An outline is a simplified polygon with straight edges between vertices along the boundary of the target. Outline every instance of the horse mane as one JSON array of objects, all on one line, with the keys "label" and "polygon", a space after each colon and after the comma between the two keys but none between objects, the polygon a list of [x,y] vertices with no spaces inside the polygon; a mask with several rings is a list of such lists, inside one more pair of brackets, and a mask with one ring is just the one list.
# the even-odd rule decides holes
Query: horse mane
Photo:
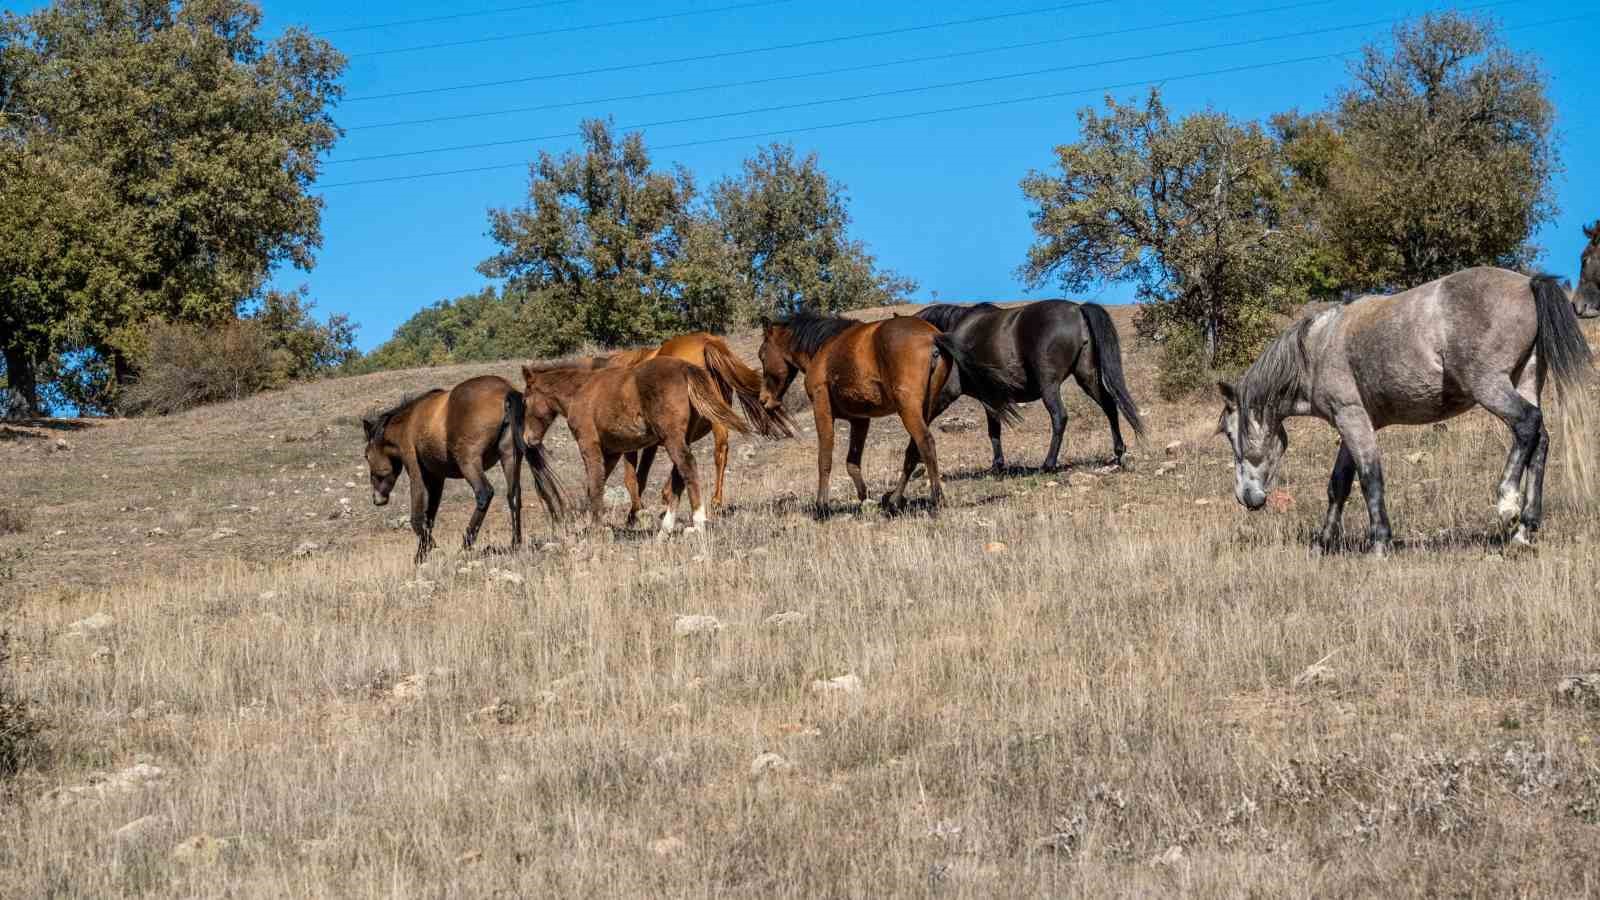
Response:
[{"label": "horse mane", "polygon": [[784,320],[780,321],[775,324],[788,328],[791,336],[791,345],[796,352],[805,353],[815,353],[826,342],[844,331],[861,323],[856,320],[835,315],[818,313],[807,310],[803,310]]},{"label": "horse mane", "polygon": [[374,437],[383,434],[392,419],[422,399],[432,395],[445,392],[440,387],[428,390],[404,395],[401,400],[387,409],[363,417],[362,421],[370,440]]},{"label": "horse mane", "polygon": [[1299,393],[1306,366],[1305,338],[1311,324],[1321,313],[1312,313],[1306,315],[1274,339],[1238,380],[1237,387],[1239,407],[1244,414],[1239,417],[1241,431],[1248,432],[1251,410],[1259,410],[1270,414],[1264,421],[1276,422],[1281,410],[1293,402]]},{"label": "horse mane", "polygon": [[607,355],[594,357],[594,368],[619,367],[631,367],[654,356],[659,349],[659,344],[654,346],[642,347],[616,351]]},{"label": "horse mane", "polygon": [[942,303],[928,305],[914,315],[933,325],[941,331],[949,331],[971,314],[980,310],[991,311],[999,308],[987,301],[972,305]]},{"label": "horse mane", "polygon": [[1593,224],[1583,227],[1583,234],[1589,239],[1589,247],[1592,248],[1600,244],[1600,220],[1596,220]]}]

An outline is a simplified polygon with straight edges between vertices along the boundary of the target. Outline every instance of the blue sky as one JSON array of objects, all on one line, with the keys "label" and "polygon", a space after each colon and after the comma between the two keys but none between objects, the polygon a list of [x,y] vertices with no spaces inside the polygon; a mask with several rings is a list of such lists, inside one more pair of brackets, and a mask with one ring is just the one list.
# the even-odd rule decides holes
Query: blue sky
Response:
[{"label": "blue sky", "polygon": [[[1032,237],[1018,182],[1029,169],[1050,166],[1053,146],[1076,138],[1075,110],[1099,100],[1108,84],[1123,98],[1143,93],[1134,83],[1165,80],[1164,95],[1176,114],[1209,107],[1255,119],[1286,108],[1322,108],[1347,77],[1343,60],[1321,60],[1190,78],[1178,76],[1354,49],[1389,30],[1379,25],[1200,52],[1175,51],[1411,15],[1442,4],[1341,0],[1261,13],[1296,0],[1224,0],[1219,4],[1103,2],[897,35],[648,68],[386,99],[361,99],[373,95],[567,72],[1065,6],[1060,0],[893,3],[781,2],[754,6],[755,0],[588,0],[379,29],[359,26],[530,4],[529,0],[480,0],[468,6],[410,0],[375,7],[310,0],[265,0],[266,33],[297,23],[323,34],[352,57],[337,120],[348,130],[322,176],[325,240],[313,272],[279,271],[279,286],[308,284],[321,312],[346,312],[361,324],[359,345],[369,350],[425,304],[475,291],[487,282],[473,268],[492,251],[485,211],[525,197],[529,159],[576,146],[571,137],[385,160],[340,162],[357,157],[569,133],[581,118],[607,116],[624,126],[1070,66],[1076,68],[965,86],[643,129],[651,148],[1069,91],[1082,94],[880,123],[662,149],[656,164],[682,163],[706,188],[766,141],[788,139],[802,152],[816,152],[826,170],[847,185],[854,230],[884,265],[919,281],[918,299],[960,300],[1023,296],[1015,271]],[[1561,217],[1538,235],[1548,269],[1574,275],[1583,222],[1600,216],[1600,127],[1579,112],[1597,35],[1592,20],[1518,28],[1578,12],[1571,3],[1528,0],[1493,5],[1513,45],[1542,58],[1558,110],[1565,172],[1559,183]],[[850,73],[625,101],[604,98],[793,74],[1134,28],[1238,12],[1236,18]],[[686,12],[701,13],[671,19],[406,52],[361,54]],[[366,125],[561,103],[567,108],[386,128]],[[340,187],[341,182],[491,165],[503,168],[472,174]],[[1125,302],[1132,289],[1110,285],[1096,300]],[[1122,62],[1108,60],[1165,52],[1166,57]]]}]

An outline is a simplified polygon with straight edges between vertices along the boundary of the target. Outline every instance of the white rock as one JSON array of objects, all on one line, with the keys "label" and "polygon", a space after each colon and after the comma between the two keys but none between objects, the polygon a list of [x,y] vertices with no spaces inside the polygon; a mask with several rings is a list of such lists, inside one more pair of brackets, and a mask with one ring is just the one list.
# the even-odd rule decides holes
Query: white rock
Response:
[{"label": "white rock", "polygon": [[175,845],[169,855],[175,861],[199,864],[208,864],[214,862],[231,847],[233,842],[227,839],[219,839],[207,834],[197,834]]},{"label": "white rock", "polygon": [[67,625],[67,631],[80,635],[88,635],[99,634],[113,628],[116,624],[116,619],[104,612],[98,612],[90,616]]},{"label": "white rock", "polygon": [[496,569],[491,569],[489,573],[491,579],[517,586],[524,584],[525,579],[523,575],[511,571]]},{"label": "white rock", "polygon": [[771,774],[783,774],[793,770],[794,764],[778,753],[766,752],[756,756],[751,765],[750,772],[752,777],[759,778]]},{"label": "white rock", "polygon": [[662,857],[667,857],[675,855],[685,849],[686,845],[681,838],[674,836],[667,836],[650,842],[648,847],[653,854]]},{"label": "white rock", "polygon": [[769,616],[764,620],[764,624],[771,627],[784,627],[803,624],[808,620],[807,614],[799,611],[785,611]]},{"label": "white rock", "polygon": [[675,618],[673,625],[673,632],[675,637],[683,637],[699,634],[713,634],[727,627],[715,617],[707,615],[680,615]]},{"label": "white rock", "polygon": [[813,693],[824,695],[852,695],[861,693],[863,689],[863,684],[860,678],[853,672],[825,680],[816,680],[811,683],[810,688]]},{"label": "white rock", "polygon": [[147,815],[121,826],[112,834],[117,845],[124,848],[140,846],[148,843],[166,829],[167,821],[162,815]]},{"label": "white rock", "polygon": [[[302,558],[311,556],[322,548],[321,544],[311,541],[304,541],[297,545],[293,552],[293,556]],[[308,516],[313,516],[316,514],[308,514]]]}]

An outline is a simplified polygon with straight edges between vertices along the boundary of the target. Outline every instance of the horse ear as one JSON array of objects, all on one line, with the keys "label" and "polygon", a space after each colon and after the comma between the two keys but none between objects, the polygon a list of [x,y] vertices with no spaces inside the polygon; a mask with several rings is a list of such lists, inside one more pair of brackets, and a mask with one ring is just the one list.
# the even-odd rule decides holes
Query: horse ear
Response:
[{"label": "horse ear", "polygon": [[370,442],[374,436],[377,422],[371,418],[362,418],[362,424],[365,438]]},{"label": "horse ear", "polygon": [[1229,409],[1233,409],[1237,407],[1237,395],[1235,387],[1231,384],[1220,379],[1217,384],[1220,393],[1226,404]]},{"label": "horse ear", "polygon": [[1592,241],[1600,239],[1600,220],[1597,220],[1596,222],[1583,228],[1583,232],[1586,238]]},{"label": "horse ear", "polygon": [[534,377],[535,371],[534,367],[530,364],[524,364],[521,368],[525,383],[531,383]]}]

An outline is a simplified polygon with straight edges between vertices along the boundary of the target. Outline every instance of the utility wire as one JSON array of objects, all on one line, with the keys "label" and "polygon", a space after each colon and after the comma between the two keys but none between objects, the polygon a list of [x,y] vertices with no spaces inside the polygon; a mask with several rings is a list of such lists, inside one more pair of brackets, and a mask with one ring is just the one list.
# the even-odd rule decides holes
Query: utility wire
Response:
[{"label": "utility wire", "polygon": [[573,5],[582,0],[551,0],[545,2],[424,17],[316,30],[311,33],[321,36],[376,30],[420,24],[425,24],[482,17],[542,9],[551,7]]},{"label": "utility wire", "polygon": [[749,2],[705,9],[684,11],[541,30],[400,47],[350,54],[351,59],[365,58],[524,39],[527,38],[588,31],[628,25],[653,23],[689,17],[705,16],[726,12],[788,4],[797,0],[758,0],[758,2]]},{"label": "utility wire", "polygon": [[714,52],[673,58],[519,77],[514,78],[358,96],[341,100],[345,104],[452,92],[643,69],[686,63],[707,61],[900,35],[1036,15],[1086,7],[1111,4],[1115,0],[1082,0],[1078,2],[1012,12],[962,19],[948,20],[920,25],[858,33],[757,47]]},{"label": "utility wire", "polygon": [[345,126],[345,130],[351,132],[487,118],[576,107],[607,104],[829,76],[1043,47],[1227,20],[1329,5],[1339,0],[1311,0],[1303,2],[1096,32],[1083,33],[1041,40],[871,63],[799,73],[592,99],[499,109],[487,111]]},{"label": "utility wire", "polygon": [[[1284,40],[1309,37],[1361,29],[1401,21],[1398,17],[1342,25],[1171,50],[1167,50],[996,75],[769,106],[638,123],[621,126],[619,130],[630,131],[674,125],[688,124],[767,113],[787,111],[963,87],[1133,62],[1141,62],[1174,56],[1237,48]],[[330,160],[325,164],[331,166],[542,142],[581,136],[581,132],[566,132],[504,140],[477,142]]]},{"label": "utility wire", "polygon": [[[870,117],[808,126],[800,126],[658,145],[652,150],[659,151],[816,132],[1011,106],[1139,87],[1151,86],[1343,58],[1359,54],[1362,49],[1351,49],[1336,52],[1139,80],[997,100]],[[375,184],[401,182],[514,169],[527,169],[529,162],[519,162],[370,178],[323,184],[320,188],[329,189]],[[1586,15],[1574,15],[1511,26],[1505,30],[1512,31],[1587,20]]]}]

